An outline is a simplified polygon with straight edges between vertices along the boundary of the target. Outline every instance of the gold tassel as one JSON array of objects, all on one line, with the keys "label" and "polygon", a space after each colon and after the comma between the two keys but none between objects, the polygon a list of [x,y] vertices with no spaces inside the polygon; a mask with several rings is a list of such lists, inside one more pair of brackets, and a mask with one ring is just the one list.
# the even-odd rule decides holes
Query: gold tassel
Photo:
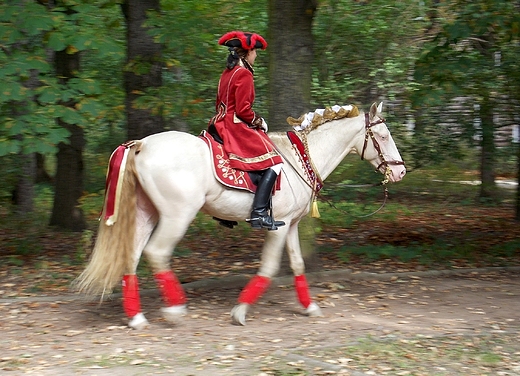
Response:
[{"label": "gold tassel", "polygon": [[318,208],[317,198],[315,196],[312,202],[311,209],[311,217],[314,218],[320,218],[320,214]]}]

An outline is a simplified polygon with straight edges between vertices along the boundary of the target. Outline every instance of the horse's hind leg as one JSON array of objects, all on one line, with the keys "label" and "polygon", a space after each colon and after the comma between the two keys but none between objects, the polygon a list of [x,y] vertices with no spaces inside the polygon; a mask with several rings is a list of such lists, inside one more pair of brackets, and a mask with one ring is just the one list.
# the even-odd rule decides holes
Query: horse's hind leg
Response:
[{"label": "horse's hind leg", "polygon": [[138,280],[136,272],[143,248],[148,241],[156,222],[157,213],[149,201],[143,198],[142,193],[138,188],[138,209],[136,213],[136,228],[134,250],[132,270],[123,276],[122,284],[123,306],[125,313],[129,319],[128,326],[134,329],[143,329],[149,324],[141,310]]},{"label": "horse's hind leg", "polygon": [[129,318],[128,326],[134,329],[144,329],[148,324],[148,322],[141,310],[138,282],[137,275],[135,274],[125,274],[122,283],[123,307],[126,314]]},{"label": "horse's hind leg", "polygon": [[298,224],[292,224],[289,232],[286,244],[291,266],[294,276],[294,282],[297,295],[299,301],[305,309],[306,314],[313,317],[322,316],[321,308],[316,303],[312,302],[307,281],[304,273],[305,269],[304,261],[301,252],[298,233]]},{"label": "horse's hind leg", "polygon": [[170,261],[171,255],[177,243],[181,240],[189,225],[195,216],[196,212],[190,216],[185,213],[182,215],[179,210],[175,218],[161,217],[157,226],[144,250],[145,253],[153,269],[155,278],[162,295],[166,307],[162,309],[163,315],[167,320],[173,323],[177,323],[186,312],[186,297],[182,286],[170,267]]}]

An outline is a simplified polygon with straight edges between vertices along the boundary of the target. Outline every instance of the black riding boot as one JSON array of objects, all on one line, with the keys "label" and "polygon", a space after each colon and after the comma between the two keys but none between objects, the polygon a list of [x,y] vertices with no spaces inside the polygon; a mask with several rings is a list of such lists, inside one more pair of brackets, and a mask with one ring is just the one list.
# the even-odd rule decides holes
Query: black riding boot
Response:
[{"label": "black riding boot", "polygon": [[280,221],[275,221],[271,215],[271,206],[270,208],[272,190],[277,178],[276,172],[271,169],[267,169],[264,173],[257,187],[253,203],[253,208],[249,222],[253,228],[266,228],[269,230],[277,230],[279,226],[284,226],[286,222]]}]

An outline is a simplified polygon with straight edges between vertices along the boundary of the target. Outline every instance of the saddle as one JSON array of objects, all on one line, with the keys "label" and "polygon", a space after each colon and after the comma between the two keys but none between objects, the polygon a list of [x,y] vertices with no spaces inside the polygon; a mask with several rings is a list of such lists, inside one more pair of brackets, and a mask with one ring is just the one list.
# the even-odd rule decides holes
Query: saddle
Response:
[{"label": "saddle", "polygon": [[[255,194],[257,185],[263,175],[263,171],[244,171],[235,169],[231,167],[228,155],[223,146],[223,142],[221,138],[212,123],[207,130],[203,130],[198,137],[205,141],[209,148],[213,165],[214,176],[220,183],[230,188],[245,190]],[[280,190],[280,175],[275,184],[273,191]]]}]

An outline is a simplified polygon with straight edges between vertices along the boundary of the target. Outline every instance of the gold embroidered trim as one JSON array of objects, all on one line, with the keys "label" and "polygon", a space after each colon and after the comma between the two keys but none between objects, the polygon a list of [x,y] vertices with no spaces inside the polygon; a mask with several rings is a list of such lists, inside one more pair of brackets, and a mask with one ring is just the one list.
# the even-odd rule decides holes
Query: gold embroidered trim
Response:
[{"label": "gold embroidered trim", "polygon": [[255,163],[262,162],[264,161],[275,157],[279,155],[278,154],[275,150],[272,151],[257,157],[249,158],[244,158],[232,153],[229,153],[229,159],[233,159],[239,161],[243,163]]}]

